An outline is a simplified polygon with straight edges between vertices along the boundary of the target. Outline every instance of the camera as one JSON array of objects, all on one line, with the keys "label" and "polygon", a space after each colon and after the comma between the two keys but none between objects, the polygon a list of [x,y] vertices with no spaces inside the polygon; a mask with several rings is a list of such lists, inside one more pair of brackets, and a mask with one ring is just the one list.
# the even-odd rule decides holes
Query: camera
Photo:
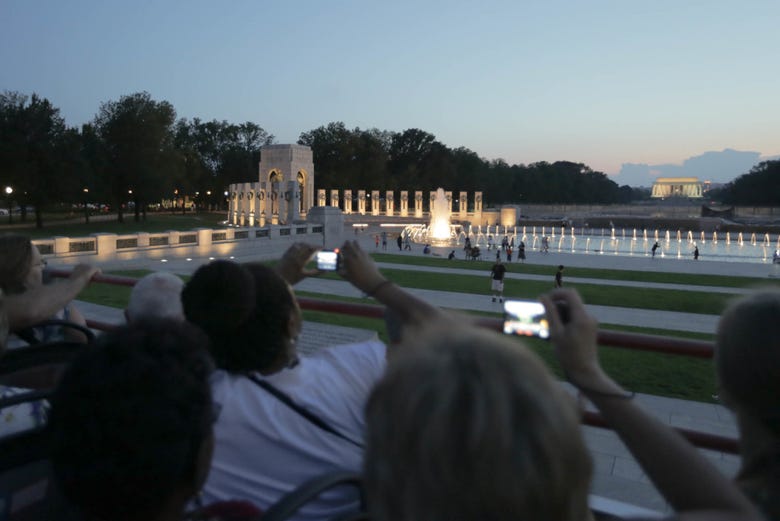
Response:
[{"label": "camera", "polygon": [[323,271],[336,271],[339,267],[339,250],[322,250],[316,253],[316,261],[317,269]]},{"label": "camera", "polygon": [[545,339],[549,338],[550,334],[549,329],[549,324],[544,306],[538,301],[507,300],[504,304],[504,334],[523,336],[534,336]]}]

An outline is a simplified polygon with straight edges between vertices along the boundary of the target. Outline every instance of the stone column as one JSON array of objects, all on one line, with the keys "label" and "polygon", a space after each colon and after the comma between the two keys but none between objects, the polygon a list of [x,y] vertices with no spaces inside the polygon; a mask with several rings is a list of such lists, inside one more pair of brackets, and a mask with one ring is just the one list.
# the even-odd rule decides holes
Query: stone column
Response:
[{"label": "stone column", "polygon": [[233,225],[237,225],[239,221],[239,193],[236,185],[232,185],[234,186],[234,190],[231,195],[232,205],[232,217],[231,222]]},{"label": "stone column", "polygon": [[114,260],[116,257],[116,243],[117,235],[109,233],[94,233],[90,236],[95,237],[96,243],[96,250],[97,256],[100,261]]},{"label": "stone column", "polygon": [[344,190],[343,195],[343,210],[344,214],[352,214],[353,210],[352,191],[350,190]]},{"label": "stone column", "polygon": [[361,215],[365,215],[366,211],[366,191],[364,190],[358,190],[358,213]]},{"label": "stone column", "polygon": [[423,217],[423,191],[415,191],[415,217]]},{"label": "stone column", "polygon": [[445,196],[447,203],[448,212],[451,216],[452,214],[452,203],[453,199],[451,191],[447,191],[445,192]]},{"label": "stone column", "polygon": [[307,221],[310,225],[315,224],[320,224],[323,228],[323,247],[331,249],[340,247],[343,243],[344,239],[344,217],[341,211],[336,207],[328,207],[314,208],[307,216]]},{"label": "stone column", "polygon": [[318,189],[317,202],[317,206],[320,207],[326,206],[326,190],[324,189]]},{"label": "stone column", "polygon": [[300,219],[300,202],[301,194],[297,181],[288,181],[285,193],[285,202],[287,203],[286,222],[288,225]]},{"label": "stone column", "polygon": [[389,190],[386,193],[386,215],[390,217],[394,216],[394,195],[393,191]]},{"label": "stone column", "polygon": [[474,207],[474,211],[475,221],[481,222],[482,210],[482,191],[478,192],[475,192]]},{"label": "stone column", "polygon": [[461,191],[459,198],[459,210],[460,218],[463,220],[467,219],[468,207],[468,195],[466,191]]},{"label": "stone column", "polygon": [[403,218],[408,216],[408,191],[400,191],[400,214]]},{"label": "stone column", "polygon": [[260,186],[257,192],[258,205],[259,213],[259,220],[258,224],[260,227],[264,227],[266,223],[266,211],[268,198],[267,195],[267,186],[266,182],[259,183]]},{"label": "stone column", "polygon": [[279,223],[280,188],[278,182],[273,182],[270,187],[271,223],[273,225],[278,225]]},{"label": "stone column", "polygon": [[254,227],[256,222],[256,205],[257,203],[255,190],[251,188],[248,193],[249,213],[248,225],[251,227]]},{"label": "stone column", "polygon": [[371,214],[374,216],[378,216],[380,211],[380,192],[377,190],[373,190],[371,193]]}]

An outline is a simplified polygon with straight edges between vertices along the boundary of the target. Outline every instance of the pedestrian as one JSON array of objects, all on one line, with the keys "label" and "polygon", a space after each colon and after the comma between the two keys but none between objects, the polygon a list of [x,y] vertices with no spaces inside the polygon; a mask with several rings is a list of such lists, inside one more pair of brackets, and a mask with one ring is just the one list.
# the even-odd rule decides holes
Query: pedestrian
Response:
[{"label": "pedestrian", "polygon": [[449,253],[448,258],[448,260],[451,260],[455,258],[455,250],[453,250]]},{"label": "pedestrian", "polygon": [[652,253],[652,257],[654,258],[657,250],[659,246],[658,242],[656,241],[652,247],[651,249]]},{"label": "pedestrian", "polygon": [[378,249],[380,240],[379,235],[375,235],[375,248]]},{"label": "pedestrian", "polygon": [[407,233],[404,239],[404,250],[412,251],[411,250],[411,242],[409,234]]},{"label": "pedestrian", "polygon": [[472,247],[471,242],[469,237],[466,237],[464,243],[465,241],[464,247],[464,251],[468,251],[471,250]]},{"label": "pedestrian", "polygon": [[501,251],[498,247],[496,250],[496,262],[500,261],[501,253]]},{"label": "pedestrian", "polygon": [[513,251],[511,246],[508,246],[506,252],[507,262],[511,262],[512,258],[512,255]]},{"label": "pedestrian", "polygon": [[555,287],[558,288],[562,288],[563,285],[562,280],[563,273],[564,267],[563,265],[559,265],[558,270],[555,275]]},{"label": "pedestrian", "polygon": [[426,244],[423,249],[423,254],[430,254],[431,252],[430,244]]},{"label": "pedestrian", "polygon": [[525,245],[523,241],[521,241],[518,247],[518,259],[522,262],[524,262],[526,258],[525,251]]},{"label": "pedestrian", "polygon": [[488,235],[488,244],[487,248],[489,252],[493,247],[493,237],[492,235]]},{"label": "pedestrian", "polygon": [[699,256],[699,251],[697,246],[696,245],[693,252],[694,260],[698,260]]},{"label": "pedestrian", "polygon": [[383,231],[381,236],[382,238],[382,250],[385,251],[387,250],[387,232]]},{"label": "pedestrian", "polygon": [[491,270],[491,278],[492,302],[496,302],[497,297],[499,302],[503,302],[504,277],[506,272],[506,268],[502,263],[499,256]]},{"label": "pedestrian", "polygon": [[402,248],[403,240],[401,236],[401,234],[399,234],[396,241],[399,251],[402,251]]},{"label": "pedestrian", "polygon": [[504,251],[508,246],[509,244],[507,236],[505,235],[502,240],[501,245],[501,247]]},{"label": "pedestrian", "polygon": [[542,244],[541,251],[544,253],[548,253],[549,247],[549,240],[547,236],[542,237]]}]

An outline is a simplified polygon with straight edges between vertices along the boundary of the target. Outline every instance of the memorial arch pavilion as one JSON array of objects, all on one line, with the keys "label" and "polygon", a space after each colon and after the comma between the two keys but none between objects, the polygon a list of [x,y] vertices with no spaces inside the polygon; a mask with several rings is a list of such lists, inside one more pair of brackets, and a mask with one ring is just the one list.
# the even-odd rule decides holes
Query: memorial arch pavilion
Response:
[{"label": "memorial arch pavilion", "polygon": [[653,183],[651,197],[655,198],[682,197],[687,198],[703,198],[703,184],[695,177],[680,177],[676,178],[668,177],[660,177]]}]

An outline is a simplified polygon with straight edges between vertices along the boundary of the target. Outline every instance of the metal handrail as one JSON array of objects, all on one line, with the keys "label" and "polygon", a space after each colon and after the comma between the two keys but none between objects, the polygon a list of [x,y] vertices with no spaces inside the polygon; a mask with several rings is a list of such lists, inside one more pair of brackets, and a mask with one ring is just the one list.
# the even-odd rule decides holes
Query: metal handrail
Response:
[{"label": "metal handrail", "polygon": [[[621,332],[599,329],[597,335],[598,345],[700,358],[712,358],[714,351],[713,343],[704,341],[625,332]],[[380,319],[384,317],[384,306],[377,305],[329,301],[315,298],[299,297],[298,302],[303,309]],[[697,447],[733,454],[738,453],[738,441],[732,438],[683,428],[675,429]],[[93,277],[93,282],[125,286],[132,286],[137,282],[136,278],[101,274]],[[585,410],[582,417],[583,424],[595,427],[611,429],[607,423],[599,413]],[[503,322],[500,318],[480,317],[474,320],[477,325],[498,331],[502,330]],[[100,330],[110,330],[115,325],[87,319],[88,326]],[[69,270],[51,270],[51,275],[58,277],[68,277]]]}]

